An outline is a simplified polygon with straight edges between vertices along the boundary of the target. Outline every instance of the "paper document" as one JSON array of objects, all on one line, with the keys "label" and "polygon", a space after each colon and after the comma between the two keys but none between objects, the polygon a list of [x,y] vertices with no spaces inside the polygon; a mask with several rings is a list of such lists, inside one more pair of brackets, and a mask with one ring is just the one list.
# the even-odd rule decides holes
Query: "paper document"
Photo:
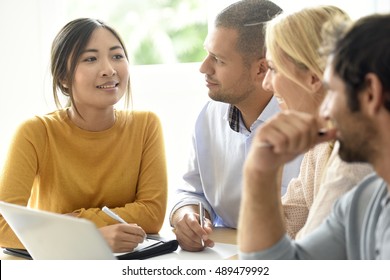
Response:
[{"label": "paper document", "polygon": [[200,252],[190,252],[183,250],[179,247],[176,251],[168,254],[150,258],[152,260],[218,260],[227,259],[232,257],[238,254],[238,250],[237,245],[228,244],[224,243],[215,243],[215,246],[212,248],[205,248],[205,250]]}]

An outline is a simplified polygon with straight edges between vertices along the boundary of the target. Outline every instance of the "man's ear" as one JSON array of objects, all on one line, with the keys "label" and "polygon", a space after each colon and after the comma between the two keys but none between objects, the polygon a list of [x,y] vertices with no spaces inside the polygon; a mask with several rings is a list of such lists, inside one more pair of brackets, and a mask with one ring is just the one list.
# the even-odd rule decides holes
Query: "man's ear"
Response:
[{"label": "man's ear", "polygon": [[373,73],[368,73],[365,77],[365,82],[366,86],[361,93],[359,97],[360,102],[362,110],[366,111],[367,113],[372,116],[378,113],[385,105],[385,96],[383,90],[382,84],[377,75]]},{"label": "man's ear", "polygon": [[256,76],[262,81],[264,79],[268,69],[268,65],[266,59],[264,58],[262,58],[258,60],[256,64],[256,72],[257,70]]}]

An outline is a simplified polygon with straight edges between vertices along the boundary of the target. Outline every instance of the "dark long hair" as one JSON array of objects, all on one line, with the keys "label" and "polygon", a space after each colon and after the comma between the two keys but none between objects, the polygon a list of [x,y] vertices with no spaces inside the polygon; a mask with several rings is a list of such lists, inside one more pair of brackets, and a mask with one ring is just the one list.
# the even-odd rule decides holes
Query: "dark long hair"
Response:
[{"label": "dark long hair", "polygon": [[[68,23],[62,28],[55,38],[52,44],[51,55],[51,72],[53,79],[52,84],[52,88],[55,102],[57,107],[61,108],[62,106],[58,96],[58,91],[69,98],[67,106],[73,105],[77,113],[80,115],[76,107],[73,96],[72,87],[74,79],[75,69],[76,69],[78,60],[89,40],[94,30],[98,28],[104,28],[110,31],[119,41],[125,53],[127,59],[128,61],[128,55],[124,44],[118,33],[112,28],[101,21],[96,19],[84,18],[79,18]],[[128,106],[131,98],[130,77],[127,83],[127,91],[125,95],[125,105]],[[66,81],[66,86],[64,85],[64,81]]]}]

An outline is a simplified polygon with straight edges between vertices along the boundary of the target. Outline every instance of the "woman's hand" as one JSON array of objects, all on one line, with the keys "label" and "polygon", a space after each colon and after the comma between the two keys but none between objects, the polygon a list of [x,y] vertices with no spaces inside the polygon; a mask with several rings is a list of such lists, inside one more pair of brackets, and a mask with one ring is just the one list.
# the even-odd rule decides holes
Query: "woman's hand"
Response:
[{"label": "woman's hand", "polygon": [[132,251],[136,247],[145,240],[146,234],[142,228],[135,224],[124,224],[120,223],[99,228],[100,231],[114,253],[119,253]]}]

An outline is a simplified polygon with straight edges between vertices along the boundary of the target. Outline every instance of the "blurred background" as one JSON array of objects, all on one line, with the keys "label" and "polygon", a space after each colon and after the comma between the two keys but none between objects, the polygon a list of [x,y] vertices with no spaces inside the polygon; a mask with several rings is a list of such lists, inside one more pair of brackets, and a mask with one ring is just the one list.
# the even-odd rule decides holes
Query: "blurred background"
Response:
[{"label": "blurred background", "polygon": [[[154,111],[160,116],[164,130],[168,165],[170,193],[180,182],[182,173],[185,169],[187,155],[192,129],[196,116],[208,98],[203,76],[199,72],[200,63],[206,54],[203,48],[203,42],[216,13],[234,1],[230,0],[101,0],[0,0],[0,85],[0,169],[4,161],[13,133],[20,122],[37,114],[43,114],[56,110],[50,88],[51,79],[49,69],[49,63],[51,42],[56,34],[68,21],[80,17],[91,17],[101,19],[118,30],[124,40],[129,53],[131,67],[130,71],[133,95],[133,109]],[[346,10],[354,19],[372,13],[390,13],[390,0],[341,1],[325,0],[274,0],[287,12],[321,4],[334,4]]]}]

